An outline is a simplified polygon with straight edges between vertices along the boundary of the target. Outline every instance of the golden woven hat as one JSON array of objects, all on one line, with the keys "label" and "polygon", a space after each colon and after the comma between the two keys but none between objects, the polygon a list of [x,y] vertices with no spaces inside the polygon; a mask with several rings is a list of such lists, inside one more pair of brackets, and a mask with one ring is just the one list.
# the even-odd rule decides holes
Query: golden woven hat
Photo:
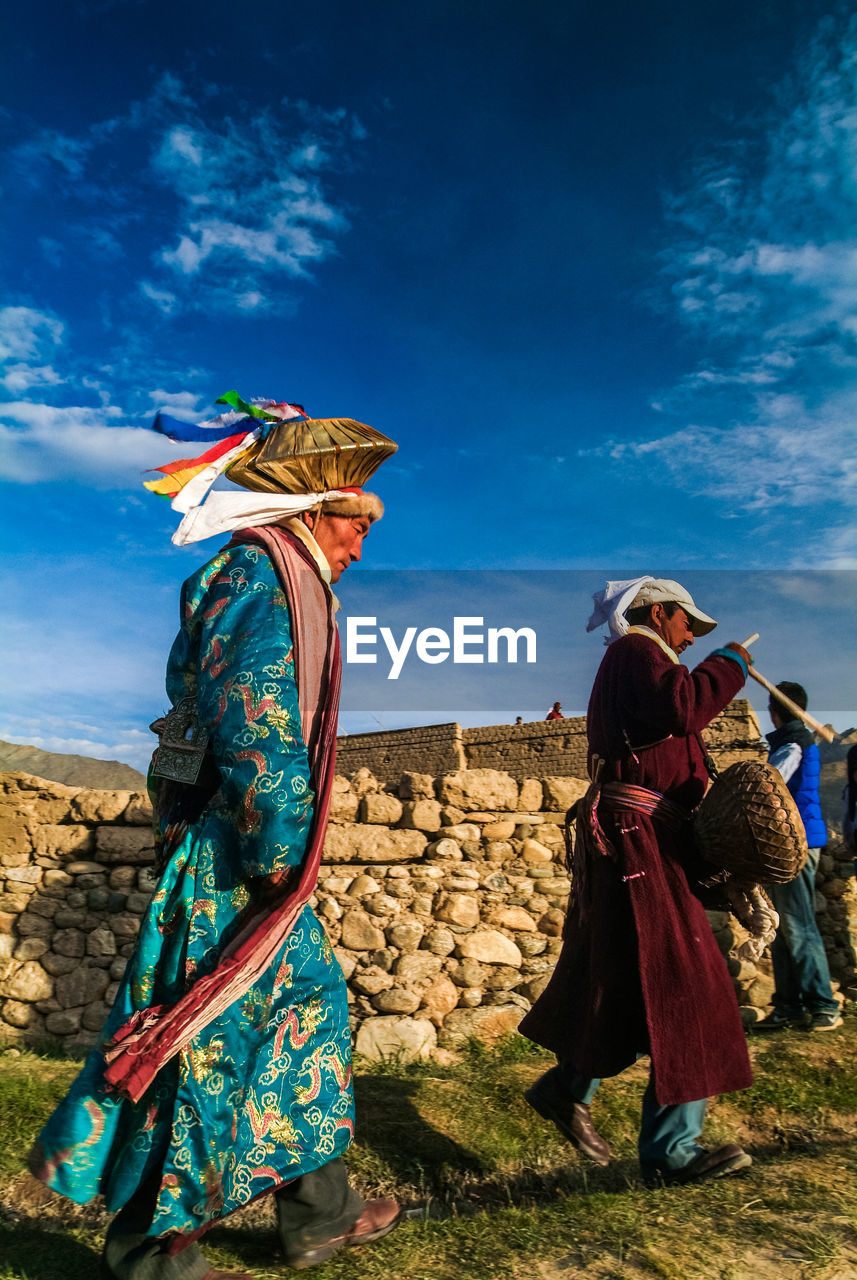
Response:
[{"label": "golden woven hat", "polygon": [[287,420],[278,425],[240,457],[226,472],[229,479],[249,490],[266,492],[309,493],[344,488],[361,488],[385,460],[397,451],[396,443],[372,427],[348,418],[310,419]]}]

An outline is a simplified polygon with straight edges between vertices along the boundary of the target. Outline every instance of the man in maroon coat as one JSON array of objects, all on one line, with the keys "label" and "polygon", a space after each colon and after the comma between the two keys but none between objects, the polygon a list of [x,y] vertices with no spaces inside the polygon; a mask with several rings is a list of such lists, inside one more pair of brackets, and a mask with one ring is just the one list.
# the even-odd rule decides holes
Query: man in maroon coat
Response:
[{"label": "man in maroon coat", "polygon": [[700,732],[745,684],[749,654],[737,643],[718,649],[692,670],[679,663],[678,654],[717,625],[678,583],[648,577],[609,585],[595,596],[596,608],[588,629],[608,621],[612,635],[593,687],[587,714],[591,787],[578,808],[572,894],[561,953],[549,985],[520,1026],[523,1034],[555,1052],[559,1062],[528,1091],[526,1099],[579,1149],[600,1164],[607,1165],[611,1152],[592,1124],[588,1108],[601,1077],[617,1074],[645,1053],[651,1056],[651,1073],[643,1102],[639,1147],[640,1166],[646,1180],[683,1183],[737,1172],[752,1163],[750,1156],[734,1143],[709,1152],[697,1144],[709,1095],[746,1088],[753,1079],[732,982],[694,887],[711,871],[697,862],[689,819],[709,784]]}]

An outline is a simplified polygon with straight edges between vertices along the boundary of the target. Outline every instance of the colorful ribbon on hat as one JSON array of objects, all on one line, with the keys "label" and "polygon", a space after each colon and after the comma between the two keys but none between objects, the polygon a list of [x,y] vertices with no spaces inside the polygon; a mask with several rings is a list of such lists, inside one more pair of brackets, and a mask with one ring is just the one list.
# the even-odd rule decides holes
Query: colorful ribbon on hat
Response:
[{"label": "colorful ribbon on hat", "polygon": [[[147,489],[170,500],[176,509],[185,511],[199,503],[217,478],[258,440],[263,437],[280,421],[309,418],[302,406],[268,400],[245,401],[233,390],[217,398],[215,403],[229,405],[229,411],[197,424],[185,423],[159,411],[155,418],[152,429],[177,442],[215,442],[204,453],[194,458],[176,460],[151,470],[161,473],[162,478],[142,482]],[[184,491],[193,483],[192,496]]]}]

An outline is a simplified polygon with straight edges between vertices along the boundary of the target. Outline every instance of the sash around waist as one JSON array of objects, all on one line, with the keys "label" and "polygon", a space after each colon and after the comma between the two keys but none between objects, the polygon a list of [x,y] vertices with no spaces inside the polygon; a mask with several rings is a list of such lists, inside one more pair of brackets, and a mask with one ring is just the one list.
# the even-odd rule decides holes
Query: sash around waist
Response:
[{"label": "sash around waist", "polygon": [[637,785],[618,782],[604,782],[601,787],[598,805],[610,809],[628,809],[646,814],[673,831],[681,831],[692,819],[692,814],[660,793]]}]

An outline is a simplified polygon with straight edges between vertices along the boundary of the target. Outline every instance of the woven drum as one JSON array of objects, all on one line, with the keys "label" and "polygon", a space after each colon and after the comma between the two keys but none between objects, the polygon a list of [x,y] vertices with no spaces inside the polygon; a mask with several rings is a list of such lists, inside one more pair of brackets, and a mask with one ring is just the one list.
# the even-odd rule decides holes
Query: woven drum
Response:
[{"label": "woven drum", "polygon": [[751,884],[782,884],[793,880],[805,863],[807,852],[805,830],[797,807],[779,772],[771,766],[757,761],[745,760],[733,764],[715,779],[695,815],[694,830],[699,851],[705,859],[730,872],[737,880]]}]

